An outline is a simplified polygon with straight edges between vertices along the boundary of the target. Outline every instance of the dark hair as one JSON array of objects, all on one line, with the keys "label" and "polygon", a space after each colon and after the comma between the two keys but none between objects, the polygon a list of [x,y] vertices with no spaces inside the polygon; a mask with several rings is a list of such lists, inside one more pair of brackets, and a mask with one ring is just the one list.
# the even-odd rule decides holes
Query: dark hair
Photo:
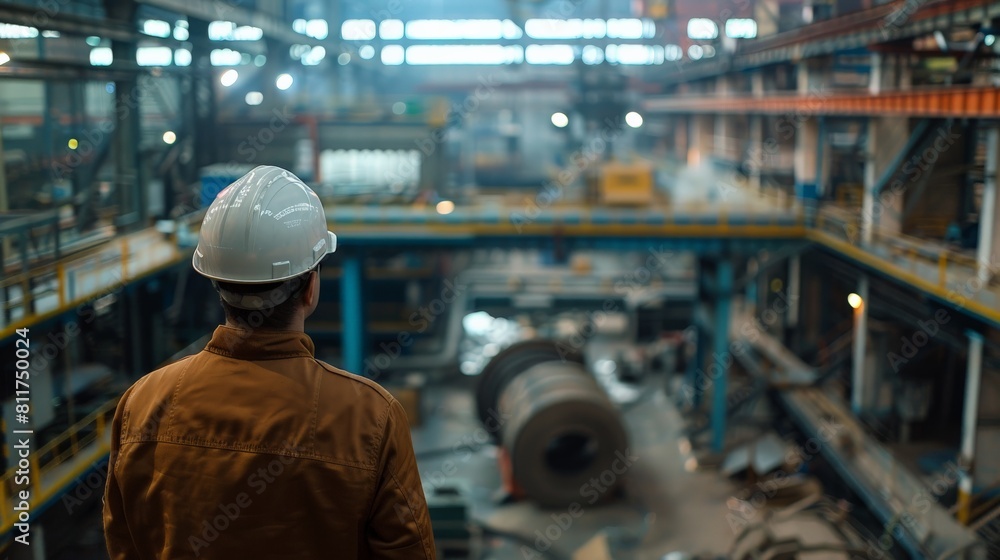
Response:
[{"label": "dark hair", "polygon": [[278,305],[257,310],[249,310],[236,307],[228,303],[220,296],[220,301],[228,321],[245,329],[257,329],[286,330],[291,325],[298,304],[308,283],[310,271],[302,275],[287,281],[262,284],[238,284],[218,281],[218,288],[237,294],[267,294],[280,289],[286,283],[292,283],[293,290],[288,299]]}]

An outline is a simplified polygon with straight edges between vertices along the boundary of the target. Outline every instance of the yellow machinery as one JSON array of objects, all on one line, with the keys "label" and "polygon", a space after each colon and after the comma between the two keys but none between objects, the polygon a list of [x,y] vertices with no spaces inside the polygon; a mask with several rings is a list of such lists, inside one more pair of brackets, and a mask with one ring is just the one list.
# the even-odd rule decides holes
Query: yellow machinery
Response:
[{"label": "yellow machinery", "polygon": [[597,180],[595,201],[600,204],[615,205],[645,205],[652,204],[654,200],[654,190],[653,169],[649,163],[643,162],[624,163],[620,162],[608,162],[599,169]]}]

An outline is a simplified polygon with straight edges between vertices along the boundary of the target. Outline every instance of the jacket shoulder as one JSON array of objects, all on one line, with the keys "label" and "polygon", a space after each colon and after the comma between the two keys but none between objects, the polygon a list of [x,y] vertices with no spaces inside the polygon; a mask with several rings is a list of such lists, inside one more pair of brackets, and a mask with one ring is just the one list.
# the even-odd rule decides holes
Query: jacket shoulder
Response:
[{"label": "jacket shoulder", "polygon": [[179,375],[186,369],[194,355],[187,356],[153,371],[138,379],[124,394],[118,406],[123,415],[123,433],[133,436],[148,436],[150,431],[157,431],[163,419],[169,415],[169,403]]},{"label": "jacket shoulder", "polygon": [[[149,373],[137,380],[133,386],[134,392],[141,389],[140,384],[156,386],[166,383],[168,384],[172,381],[176,381],[176,377],[182,373],[189,364],[188,362],[198,354],[192,354],[165,365]],[[147,391],[154,388],[150,387]],[[169,385],[171,389],[174,387]]]},{"label": "jacket shoulder", "polygon": [[365,388],[366,392],[370,392],[371,396],[375,396],[383,400],[388,404],[395,400],[391,394],[379,384],[371,379],[342,370],[320,360],[314,360],[325,370],[342,378],[356,385],[357,388]]}]

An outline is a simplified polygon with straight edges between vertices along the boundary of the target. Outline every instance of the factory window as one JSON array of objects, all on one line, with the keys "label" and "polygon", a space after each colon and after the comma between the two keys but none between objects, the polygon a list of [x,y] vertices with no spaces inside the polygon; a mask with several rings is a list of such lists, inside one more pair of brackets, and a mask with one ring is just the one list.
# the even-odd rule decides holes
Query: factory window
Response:
[{"label": "factory window", "polygon": [[92,66],[110,66],[113,61],[113,55],[111,47],[97,47],[90,50],[90,62]]},{"label": "factory window", "polygon": [[320,154],[320,180],[322,184],[334,186],[334,194],[342,195],[357,194],[368,194],[380,192],[397,194],[418,184],[420,175],[421,161],[420,152],[416,150],[335,150],[327,149]]},{"label": "factory window", "polygon": [[210,61],[212,66],[234,66],[239,65],[242,61],[242,54],[238,51],[230,49],[213,49],[210,54]]},{"label": "factory window", "polygon": [[381,60],[384,65],[401,65],[405,60],[405,52],[403,47],[398,45],[390,45],[383,48],[381,52]]},{"label": "factory window", "polygon": [[192,59],[192,55],[190,50],[184,49],[177,49],[174,53],[174,65],[182,67],[190,66]]},{"label": "factory window", "polygon": [[754,19],[730,19],[726,21],[725,28],[726,35],[731,38],[752,38],[756,37],[757,31],[757,25]]},{"label": "factory window", "polygon": [[521,46],[485,45],[415,45],[407,48],[405,60],[408,65],[497,65],[518,63],[523,60],[523,52]]},{"label": "factory window", "polygon": [[584,20],[578,19],[570,19],[566,20],[556,19],[530,19],[525,22],[525,32],[529,37],[537,39],[578,39],[584,37]]},{"label": "factory window", "polygon": [[145,20],[142,25],[142,32],[147,35],[163,38],[169,37],[172,32],[171,26],[168,22],[161,20],[151,19],[149,20]]},{"label": "factory window", "polygon": [[186,41],[190,38],[190,34],[188,26],[188,22],[184,20],[178,20],[173,31],[173,36],[175,40],[182,41]]},{"label": "factory window", "polygon": [[308,66],[313,66],[317,65],[325,58],[326,50],[323,46],[317,46],[311,48],[301,56],[301,64]]},{"label": "factory window", "polygon": [[5,23],[0,23],[0,39],[9,39],[32,38],[37,37],[39,33],[37,28]]},{"label": "factory window", "polygon": [[592,45],[583,46],[581,59],[585,64],[592,65],[599,64],[604,61],[604,52],[600,47]]},{"label": "factory window", "polygon": [[292,60],[300,60],[304,55],[308,54],[312,47],[308,45],[302,44],[295,44],[289,47],[289,55]]},{"label": "factory window", "polygon": [[402,21],[397,19],[390,20],[384,20],[379,25],[379,35],[382,40],[397,40],[403,38],[404,34],[404,25]]},{"label": "factory window", "polygon": [[662,64],[665,58],[663,46],[654,46],[631,44],[624,44],[622,45],[610,45],[607,47],[606,58],[608,62],[629,65],[641,65]]},{"label": "factory window", "polygon": [[504,39],[518,39],[522,37],[523,33],[520,27],[512,21],[506,18],[502,23],[502,31]]},{"label": "factory window", "polygon": [[251,26],[237,26],[236,23],[228,21],[213,21],[209,23],[208,30],[209,39],[217,41],[255,41],[263,38],[263,32],[260,28]]},{"label": "factory window", "polygon": [[376,34],[376,26],[374,21],[365,19],[350,19],[343,22],[341,30],[343,40],[371,40],[375,38]]},{"label": "factory window", "polygon": [[504,22],[498,19],[472,19],[468,20],[413,20],[405,24],[405,34],[408,39],[420,40],[465,39],[487,39],[496,40],[504,37]]},{"label": "factory window", "polygon": [[574,61],[575,57],[574,48],[570,45],[529,45],[525,51],[525,61],[531,64],[569,65]]},{"label": "factory window", "polygon": [[706,40],[717,39],[719,30],[716,23],[710,19],[704,18],[693,18],[688,21],[687,30],[688,37],[692,39]]},{"label": "factory window", "polygon": [[638,39],[643,37],[645,32],[643,21],[639,19],[629,18],[623,19],[611,19],[607,20],[607,37],[621,39]]},{"label": "factory window", "polygon": [[169,66],[173,60],[173,50],[169,47],[140,47],[136,49],[136,63],[140,66]]},{"label": "factory window", "polygon": [[313,19],[307,21],[305,28],[305,35],[319,40],[323,40],[327,38],[329,33],[328,24],[324,19]]}]

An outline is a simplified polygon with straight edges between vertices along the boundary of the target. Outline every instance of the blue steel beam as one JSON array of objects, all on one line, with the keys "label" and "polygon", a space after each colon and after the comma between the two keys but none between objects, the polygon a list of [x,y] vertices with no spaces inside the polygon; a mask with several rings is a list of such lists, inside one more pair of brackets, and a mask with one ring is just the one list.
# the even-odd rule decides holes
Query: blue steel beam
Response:
[{"label": "blue steel beam", "polygon": [[359,375],[363,374],[365,328],[362,287],[363,283],[363,264],[361,256],[357,254],[347,254],[342,262],[341,291],[342,332],[342,343],[343,365],[346,370]]},{"label": "blue steel beam", "polygon": [[714,378],[713,404],[711,416],[712,436],[712,451],[720,454],[724,447],[726,428],[728,379],[727,363],[732,361],[729,355],[729,327],[733,282],[733,266],[731,260],[725,258],[718,261],[714,294],[716,300],[713,340],[713,358],[716,368],[711,372]]}]

